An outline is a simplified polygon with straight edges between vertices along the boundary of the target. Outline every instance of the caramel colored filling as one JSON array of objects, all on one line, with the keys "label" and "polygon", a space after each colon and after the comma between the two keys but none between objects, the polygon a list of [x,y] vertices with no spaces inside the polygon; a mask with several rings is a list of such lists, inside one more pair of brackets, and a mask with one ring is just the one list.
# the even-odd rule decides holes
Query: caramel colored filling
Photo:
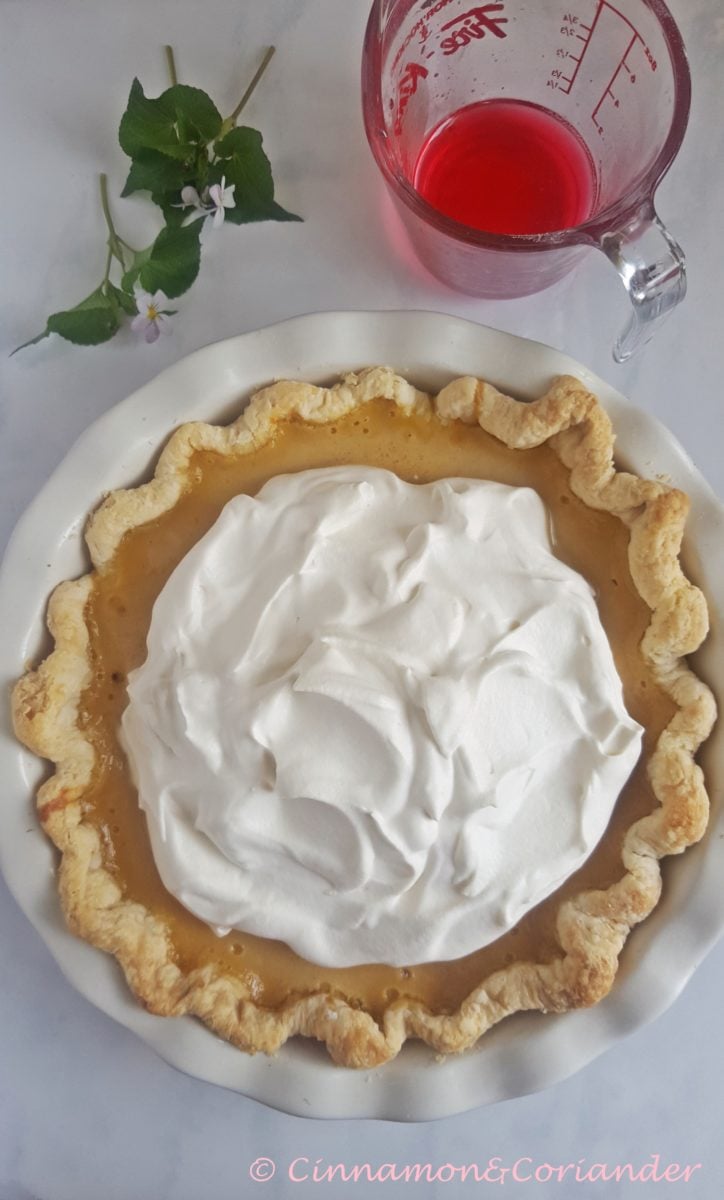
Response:
[{"label": "caramel colored filling", "polygon": [[[633,586],[627,562],[628,531],[615,517],[586,508],[569,490],[567,473],[549,447],[512,452],[482,430],[457,424],[444,426],[434,417],[407,417],[393,405],[380,400],[331,425],[313,426],[298,420],[280,424],[271,443],[251,455],[225,456],[199,451],[193,456],[187,492],[169,513],[126,534],[110,566],[96,577],[87,609],[94,678],[82,697],[81,722],[97,753],[96,771],[84,800],[85,819],[100,829],[106,864],[128,899],[142,903],[167,923],[179,966],[185,971],[215,963],[220,973],[240,976],[255,1001],[274,1008],[299,995],[326,989],[378,1018],[388,1002],[402,994],[415,997],[437,1012],[451,1012],[490,973],[515,960],[549,961],[562,953],[554,932],[560,901],[585,889],[605,888],[622,877],[621,842],[631,824],[657,806],[645,773],[645,762],[675,709],[646,668],[638,648],[651,614]],[[405,480],[422,483],[456,475],[536,488],[551,515],[557,554],[592,584],[622,682],[628,712],[645,727],[644,749],[638,765],[619,798],[607,832],[586,864],[498,941],[460,960],[395,968],[379,964],[338,970],[316,966],[298,957],[285,944],[235,932],[220,938],[182,907],[162,886],[151,852],[146,826],[116,733],[126,700],[125,676],[144,661],[152,606],[169,575],[193,544],[212,526],[227,501],[239,492],[254,494],[270,477],[307,468],[342,464],[368,464],[393,470]]]}]

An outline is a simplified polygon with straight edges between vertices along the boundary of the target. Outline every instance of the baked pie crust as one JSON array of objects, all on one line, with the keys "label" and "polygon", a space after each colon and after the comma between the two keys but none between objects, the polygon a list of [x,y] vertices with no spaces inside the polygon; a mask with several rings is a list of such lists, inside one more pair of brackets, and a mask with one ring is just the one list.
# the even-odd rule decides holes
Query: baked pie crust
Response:
[{"label": "baked pie crust", "polygon": [[[622,948],[630,930],[650,913],[661,894],[660,858],[683,851],[703,836],[708,819],[708,797],[694,754],[710,732],[716,715],[713,696],[683,660],[705,640],[709,622],[704,597],[683,575],[678,558],[689,504],[686,496],[672,487],[615,470],[611,421],[593,396],[574,377],[559,377],[541,398],[531,403],[515,401],[488,383],[470,377],[454,380],[431,398],[386,368],[371,368],[326,388],[298,382],[279,382],[257,393],[233,425],[185,424],[172,435],[148,484],[110,494],[90,519],[86,537],[94,572],[58,586],[50,599],[48,621],[56,649],[16,684],[12,702],[16,734],[32,751],[56,764],[56,771],[40,788],[37,799],[41,824],[61,852],[59,891],[68,924],[75,933],[116,956],[133,991],[150,1011],[163,1015],[192,1014],[244,1051],[273,1053],[290,1037],[299,1034],[324,1041],[334,1061],[349,1067],[373,1067],[395,1057],[407,1037],[420,1038],[441,1053],[462,1052],[502,1018],[520,1010],[561,1011],[594,1004],[611,990]],[[415,997],[393,993],[378,1018],[328,989],[304,995],[291,991],[284,1002],[271,1008],[259,1003],[242,975],[230,974],[214,963],[184,969],[164,919],[127,894],[110,866],[101,831],[89,818],[84,799],[93,778],[97,752],[81,715],[81,699],[92,675],[91,638],[86,615],[95,580],[109,570],[125,533],[167,514],[193,485],[193,456],[204,451],[230,459],[255,454],[289,424],[329,425],[378,400],[389,401],[402,416],[436,416],[444,424],[477,425],[513,451],[549,444],[570,475],[570,489],[588,507],[617,517],[629,530],[628,557],[631,581],[652,615],[640,646],[640,658],[675,710],[645,766],[657,808],[632,824],[622,841],[622,875],[608,887],[567,896],[559,905],[555,925],[558,952],[549,962],[513,961],[486,975],[453,1011],[435,1011]]]}]

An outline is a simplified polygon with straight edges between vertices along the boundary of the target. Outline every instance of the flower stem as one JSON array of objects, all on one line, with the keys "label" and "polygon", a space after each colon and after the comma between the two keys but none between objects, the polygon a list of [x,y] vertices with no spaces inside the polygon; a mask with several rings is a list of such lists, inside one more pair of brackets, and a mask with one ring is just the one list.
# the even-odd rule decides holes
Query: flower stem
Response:
[{"label": "flower stem", "polygon": [[122,267],[125,269],[125,263],[122,248],[122,243],[116,232],[109,206],[107,187],[107,177],[105,173],[101,173],[99,178],[101,202],[104,217],[109,232],[108,243],[109,253],[117,258]]},{"label": "flower stem", "polygon": [[103,282],[101,286],[105,289],[109,282],[110,270],[113,258],[113,252],[109,243]]},{"label": "flower stem", "polygon": [[176,86],[178,82],[174,53],[172,46],[166,45],[164,48],[171,85]]},{"label": "flower stem", "polygon": [[266,51],[258,68],[240,101],[229,117],[229,123],[233,126],[258,85],[275,52],[275,46],[270,46]]},{"label": "flower stem", "polygon": [[111,237],[115,239],[117,236],[110,211],[108,199],[107,186],[107,174],[101,173],[99,177],[99,183],[102,209],[108,230]]}]

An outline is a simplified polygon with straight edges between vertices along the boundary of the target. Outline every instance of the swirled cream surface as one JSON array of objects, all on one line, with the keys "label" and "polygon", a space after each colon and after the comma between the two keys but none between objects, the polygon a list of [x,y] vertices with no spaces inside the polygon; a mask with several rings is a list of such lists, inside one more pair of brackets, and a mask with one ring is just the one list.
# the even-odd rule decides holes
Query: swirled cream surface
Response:
[{"label": "swirled cream surface", "polygon": [[146,662],[130,675],[123,736],[163,882],[185,907],[222,933],[232,928],[283,941],[311,962],[337,967],[379,962],[397,966],[462,957],[499,937],[581,865],[603,834],[620,791],[638,758],[642,731],[624,709],[621,686],[589,584],[553,554],[545,507],[535,491],[461,478],[414,486],[381,469],[341,466],[274,478],[254,497],[239,495],[174,571],[153,607]]}]

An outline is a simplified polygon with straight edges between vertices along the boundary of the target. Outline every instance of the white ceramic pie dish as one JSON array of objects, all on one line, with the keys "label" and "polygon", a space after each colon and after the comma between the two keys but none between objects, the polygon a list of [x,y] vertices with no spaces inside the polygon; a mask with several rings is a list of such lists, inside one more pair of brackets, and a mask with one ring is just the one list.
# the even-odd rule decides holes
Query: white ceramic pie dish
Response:
[{"label": "white ceramic pie dish", "polygon": [[[56,900],[54,874],[55,851],[38,826],[37,837],[27,836],[33,817],[33,795],[44,768],[13,737],[6,702],[0,729],[0,772],[5,792],[0,812],[0,862],[11,890],[74,986],[94,1004],[138,1034],[172,1064],[197,1077],[234,1089],[287,1112],[316,1117],[369,1117],[408,1120],[433,1119],[543,1088],[573,1073],[619,1039],[665,1011],[724,928],[724,815],[721,802],[724,777],[724,734],[719,726],[702,754],[713,803],[711,826],[703,843],[665,864],[663,900],[650,918],[629,939],[613,991],[597,1008],[557,1016],[517,1015],[485,1035],[475,1051],[440,1063],[428,1048],[407,1043],[397,1060],[374,1071],[357,1072],[333,1066],[323,1048],[297,1038],[272,1059],[243,1055],[191,1018],[157,1018],[144,1011],[131,995],[114,960],[68,933]],[[316,313],[204,348],[170,368],[90,426],[18,523],[0,572],[0,678],[6,695],[27,662],[49,643],[43,622],[47,597],[56,583],[88,569],[82,535],[86,516],[106,491],[139,482],[147,475],[160,445],[174,426],[188,419],[229,420],[255,389],[281,376],[325,383],[344,371],[374,364],[387,364],[426,389],[437,389],[455,375],[478,374],[520,398],[540,394],[554,374],[574,373],[599,396],[615,423],[620,461],[642,475],[665,474],[692,498],[686,558],[687,571],[706,592],[712,615],[712,633],[696,667],[715,689],[724,675],[724,635],[719,614],[724,610],[724,509],[670,432],[572,359],[547,347],[456,318],[431,313]]]}]

